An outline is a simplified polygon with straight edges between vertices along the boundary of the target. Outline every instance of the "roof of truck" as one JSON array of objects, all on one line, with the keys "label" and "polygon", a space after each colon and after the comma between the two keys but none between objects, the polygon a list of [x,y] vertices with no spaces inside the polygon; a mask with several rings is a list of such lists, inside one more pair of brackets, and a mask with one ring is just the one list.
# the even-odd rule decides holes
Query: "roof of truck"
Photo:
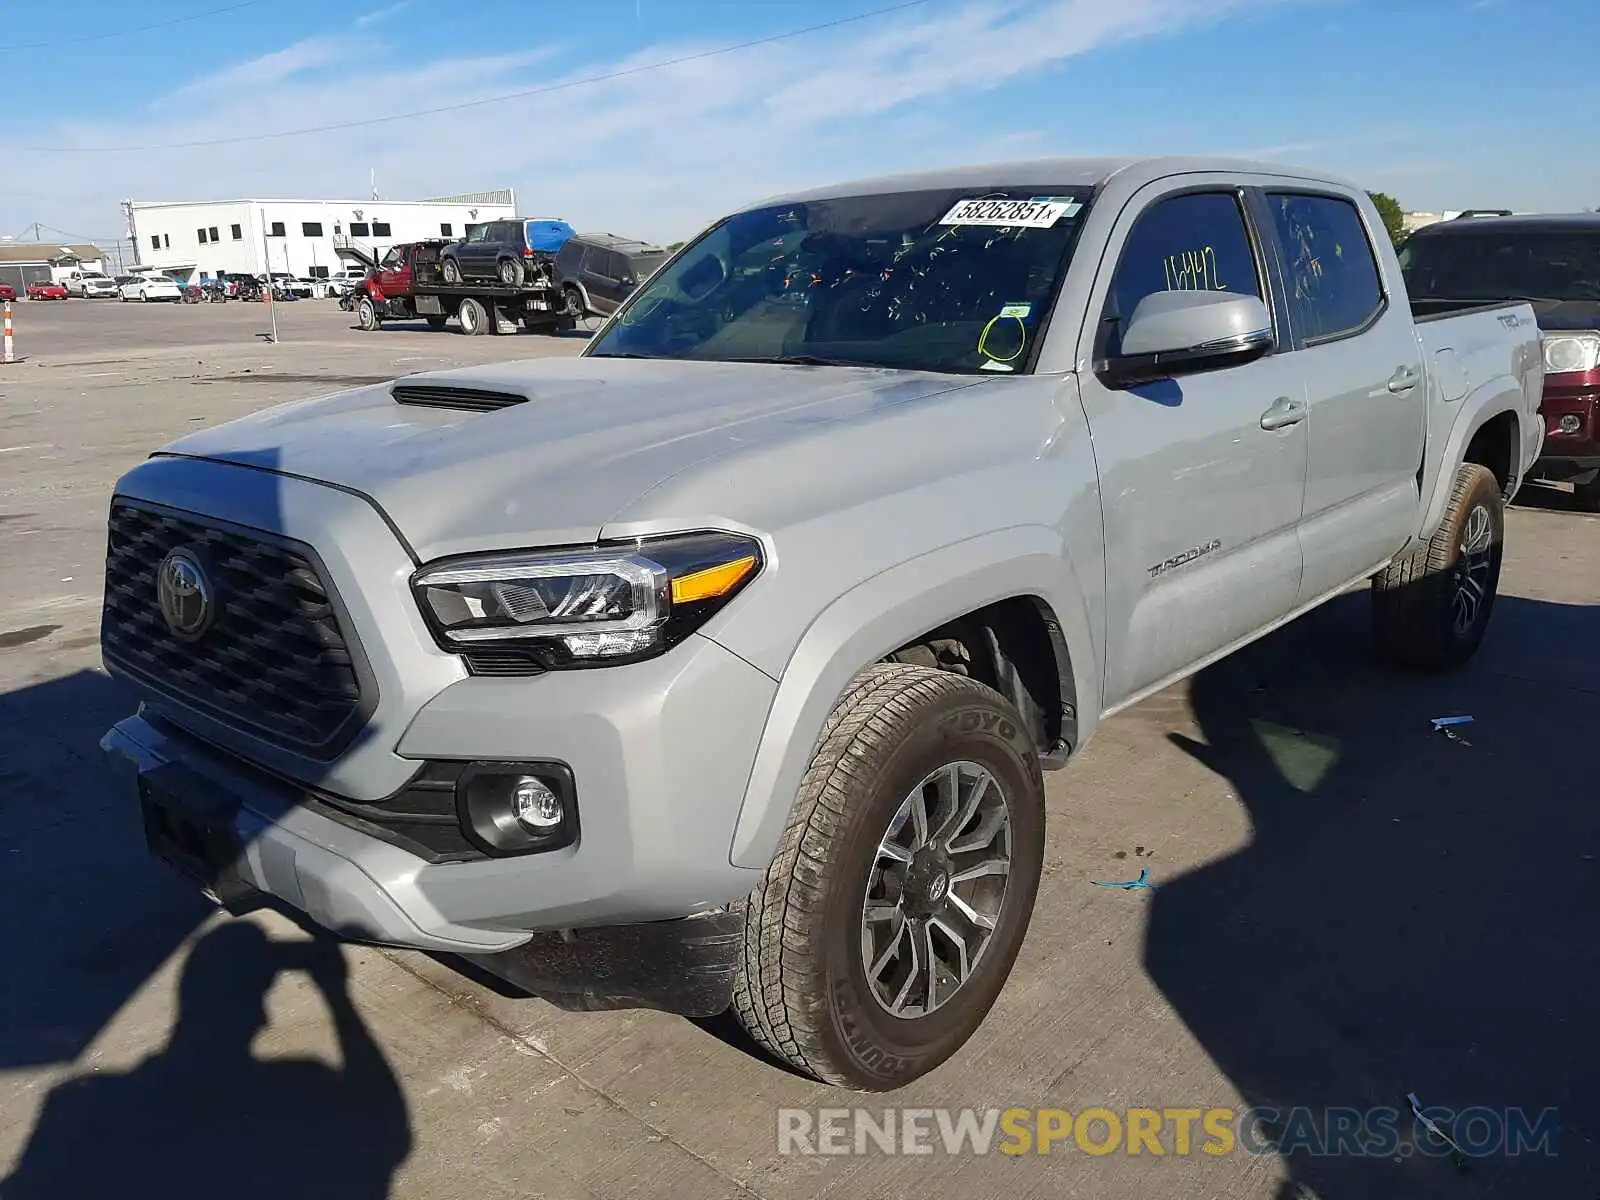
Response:
[{"label": "roof of truck", "polygon": [[1568,232],[1573,231],[1600,231],[1600,213],[1547,213],[1518,215],[1505,217],[1479,217],[1445,220],[1422,226],[1411,237],[1480,233],[1491,234],[1524,233],[1542,231]]},{"label": "roof of truck", "polygon": [[1063,157],[963,165],[918,172],[902,173],[842,182],[801,192],[770,196],[749,208],[788,201],[816,200],[890,192],[969,187],[991,187],[1001,180],[1030,185],[1096,187],[1125,172],[1151,180],[1177,174],[1209,172],[1266,175],[1351,186],[1345,179],[1324,173],[1265,161],[1201,156],[1158,156],[1154,157]]}]

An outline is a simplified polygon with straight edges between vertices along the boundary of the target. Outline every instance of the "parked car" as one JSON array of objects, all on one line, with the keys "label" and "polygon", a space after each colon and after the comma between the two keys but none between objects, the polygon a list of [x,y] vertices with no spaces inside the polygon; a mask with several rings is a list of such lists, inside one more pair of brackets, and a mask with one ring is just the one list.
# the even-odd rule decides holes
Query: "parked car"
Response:
[{"label": "parked car", "polygon": [[219,274],[218,278],[227,292],[229,298],[241,298],[241,292],[260,292],[260,280],[253,274],[237,272]]},{"label": "parked car", "polygon": [[143,302],[162,301],[180,302],[182,298],[182,291],[179,284],[169,276],[150,274],[138,276],[128,277],[128,281],[120,284],[118,291],[120,300],[125,302],[135,300]]},{"label": "parked car", "polygon": [[[1046,856],[1044,772],[1073,764],[1102,720],[1329,599],[1368,582],[1377,646],[1406,665],[1444,671],[1473,657],[1491,621],[1506,530],[1503,502],[1540,452],[1541,341],[1529,304],[1507,301],[1415,318],[1381,216],[1360,184],[1278,166],[1187,158],[1055,160],[850,183],[748,207],[714,224],[645,283],[580,355],[412,374],[193,432],[119,479],[110,506],[101,657],[143,703],[101,741],[151,850],[226,901],[273,895],[338,934],[468,957],[477,968],[597,1007],[622,1002],[705,1016],[730,1008],[758,1044],[803,1074],[861,1090],[890,1090],[926,1073],[966,1043],[1000,993],[1026,933]],[[1074,825],[1095,822],[1093,793],[1079,796]]]},{"label": "parked car", "polygon": [[575,232],[565,220],[516,218],[489,222],[470,228],[465,239],[447,245],[441,253],[440,268],[444,282],[453,285],[469,280],[494,280],[507,287],[521,287],[527,273],[525,267],[528,261],[556,254]]},{"label": "parked car", "polygon": [[609,234],[578,234],[566,241],[556,255],[556,270],[567,312],[575,317],[588,313],[608,315],[615,311],[640,283],[654,273],[670,255],[663,248]]},{"label": "parked car", "polygon": [[26,295],[31,300],[64,300],[68,298],[69,293],[64,285],[51,281],[38,281],[26,285]]},{"label": "parked car", "polygon": [[1489,303],[1515,298],[1529,301],[1542,331],[1545,373],[1542,406],[1546,438],[1542,455],[1530,472],[1530,477],[1573,484],[1579,504],[1600,512],[1600,270],[1600,214],[1575,214],[1514,217],[1481,217],[1437,223],[1413,232],[1399,254],[1410,296],[1425,311],[1436,305],[1447,309],[1465,300]]},{"label": "parked car", "polygon": [[73,271],[59,281],[65,286],[70,296],[83,297],[94,295],[115,295],[115,286],[110,277],[99,272]]},{"label": "parked car", "polygon": [[330,295],[342,297],[363,284],[369,276],[368,269],[351,267],[333,272],[327,280]]},{"label": "parked car", "polygon": [[11,285],[0,283],[0,301],[16,301],[16,295],[15,288]]},{"label": "parked car", "polygon": [[314,288],[310,282],[293,276],[285,272],[275,272],[260,277],[263,283],[270,282],[275,290],[275,295],[296,298],[312,298]]}]

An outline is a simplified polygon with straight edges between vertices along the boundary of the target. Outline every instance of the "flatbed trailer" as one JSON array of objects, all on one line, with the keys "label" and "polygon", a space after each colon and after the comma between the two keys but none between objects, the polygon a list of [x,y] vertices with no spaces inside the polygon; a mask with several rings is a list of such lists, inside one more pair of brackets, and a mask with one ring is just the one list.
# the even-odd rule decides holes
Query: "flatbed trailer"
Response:
[{"label": "flatbed trailer", "polygon": [[530,260],[527,283],[511,287],[496,281],[445,282],[438,267],[439,253],[449,241],[437,239],[394,246],[372,270],[358,294],[355,309],[361,329],[378,330],[385,321],[423,319],[433,328],[443,328],[452,316],[457,319],[461,332],[471,335],[516,333],[522,328],[532,332],[556,333],[573,328],[576,320],[563,310],[562,297],[555,280],[553,255],[536,255]]}]

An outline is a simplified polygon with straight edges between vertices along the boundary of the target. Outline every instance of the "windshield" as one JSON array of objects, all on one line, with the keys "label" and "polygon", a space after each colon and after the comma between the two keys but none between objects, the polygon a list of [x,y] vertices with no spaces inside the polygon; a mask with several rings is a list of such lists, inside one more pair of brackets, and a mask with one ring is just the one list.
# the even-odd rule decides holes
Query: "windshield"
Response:
[{"label": "windshield", "polygon": [[1593,231],[1515,231],[1499,234],[1482,232],[1424,235],[1409,239],[1399,256],[1404,280],[1412,299],[1491,301],[1512,298],[1545,299],[1560,301],[1600,301],[1600,227]]},{"label": "windshield", "polygon": [[961,373],[1026,370],[1089,201],[1089,189],[1031,184],[979,189],[942,189],[785,204],[738,213],[709,230],[675,260],[643,283],[588,354],[711,361],[793,360]]}]

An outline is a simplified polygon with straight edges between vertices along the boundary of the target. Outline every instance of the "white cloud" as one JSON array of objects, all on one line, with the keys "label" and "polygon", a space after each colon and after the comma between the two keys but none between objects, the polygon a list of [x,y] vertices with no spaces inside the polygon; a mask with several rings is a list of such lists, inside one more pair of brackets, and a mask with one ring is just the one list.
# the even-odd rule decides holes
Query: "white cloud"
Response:
[{"label": "white cloud", "polygon": [[193,81],[179,92],[102,120],[40,122],[0,132],[0,161],[28,161],[34,166],[26,199],[0,194],[0,228],[40,220],[70,228],[116,228],[116,203],[125,196],[171,198],[179,186],[196,198],[251,194],[362,195],[370,167],[388,196],[417,197],[514,184],[525,212],[564,216],[578,225],[663,239],[685,236],[733,205],[786,188],[940,162],[993,158],[996,146],[1015,147],[1029,118],[973,142],[960,103],[1107,46],[1156,34],[1169,35],[1272,0],[978,0],[899,14],[818,34],[495,104],[317,135],[197,148],[41,156],[23,147],[141,147],[318,126],[433,105],[460,105],[510,92],[614,73],[714,48],[716,42],[657,45],[612,62],[586,61],[552,77],[536,70],[568,52],[560,45],[488,57],[441,57],[425,62],[386,48],[370,28],[356,38],[312,38]]},{"label": "white cloud", "polygon": [[411,0],[399,0],[399,2],[368,12],[357,17],[355,23],[358,28],[365,28],[397,14],[410,6]]}]

